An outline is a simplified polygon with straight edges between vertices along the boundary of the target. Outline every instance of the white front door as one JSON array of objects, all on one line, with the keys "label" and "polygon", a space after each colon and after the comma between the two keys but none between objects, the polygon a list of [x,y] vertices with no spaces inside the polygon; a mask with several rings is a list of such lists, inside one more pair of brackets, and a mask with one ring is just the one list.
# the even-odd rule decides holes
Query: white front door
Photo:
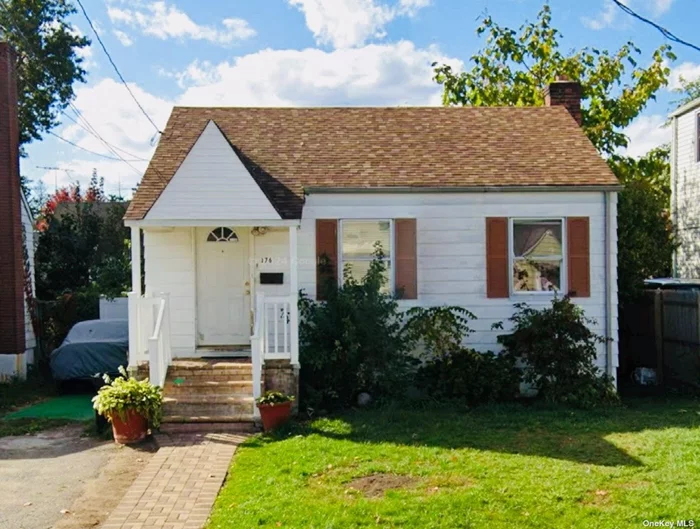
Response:
[{"label": "white front door", "polygon": [[197,324],[197,346],[206,346],[244,345],[250,343],[250,293],[248,255],[249,230],[245,228],[233,228],[221,227],[216,229],[196,228]]}]

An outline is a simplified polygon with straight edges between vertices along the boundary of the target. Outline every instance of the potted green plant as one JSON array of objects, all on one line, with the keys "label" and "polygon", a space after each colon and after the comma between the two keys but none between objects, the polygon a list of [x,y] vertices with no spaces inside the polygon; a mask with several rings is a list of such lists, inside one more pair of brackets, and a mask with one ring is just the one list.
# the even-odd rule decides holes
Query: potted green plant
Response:
[{"label": "potted green plant", "polygon": [[153,385],[147,380],[140,381],[129,377],[123,367],[119,367],[122,376],[112,380],[107,375],[103,376],[105,384],[93,399],[93,406],[96,411],[107,418],[112,425],[115,442],[122,444],[134,443],[143,440],[148,432],[149,425],[155,428],[159,426],[162,414],[162,406],[163,400],[161,388]]},{"label": "potted green plant", "polygon": [[291,407],[294,397],[277,391],[267,391],[264,395],[255,400],[260,413],[264,430],[269,431],[285,423],[289,418],[291,411]]}]

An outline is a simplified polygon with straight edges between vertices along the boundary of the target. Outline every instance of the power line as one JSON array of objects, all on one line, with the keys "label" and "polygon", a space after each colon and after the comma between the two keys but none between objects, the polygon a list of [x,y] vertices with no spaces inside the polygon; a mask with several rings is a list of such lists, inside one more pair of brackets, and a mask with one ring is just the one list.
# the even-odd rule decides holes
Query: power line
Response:
[{"label": "power line", "polygon": [[124,85],[138,107],[159,134],[162,134],[162,132],[151,118],[135,96],[109,53],[98,32],[86,11],[81,1],[82,0],[76,0],[81,9],[87,21],[94,33],[100,45],[119,78]]},{"label": "power line", "polygon": [[[52,131],[48,131],[49,134],[70,145],[76,148],[86,152],[109,160],[120,161],[128,161],[120,157],[118,158],[99,153],[83,147],[57,134]],[[130,160],[133,161],[143,161],[141,160]]]},{"label": "power line", "polygon": [[[92,127],[92,130],[72,116],[63,110],[62,113],[63,115],[78,126],[91,135],[106,144],[106,140],[94,132],[93,133],[94,127]],[[147,162],[150,161],[146,159],[133,154],[113,144],[108,144],[113,148],[120,151],[133,159],[132,161],[143,161]],[[86,118],[82,114],[80,117],[87,122]],[[78,109],[76,108],[74,112]]]},{"label": "power line", "polygon": [[626,13],[635,18],[655,28],[670,41],[683,45],[700,52],[700,46],[693,44],[678,37],[665,28],[654,22],[640,15],[619,0],[612,0],[616,5]]}]

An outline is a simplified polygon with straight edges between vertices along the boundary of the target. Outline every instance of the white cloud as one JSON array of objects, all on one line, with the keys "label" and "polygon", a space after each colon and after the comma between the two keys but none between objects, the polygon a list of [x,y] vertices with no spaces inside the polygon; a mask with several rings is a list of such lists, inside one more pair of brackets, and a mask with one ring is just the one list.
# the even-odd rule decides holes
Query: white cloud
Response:
[{"label": "white cloud", "polygon": [[[135,84],[128,85],[160,128],[164,127],[173,104],[201,106],[229,105],[248,106],[407,105],[440,105],[441,88],[432,79],[432,61],[448,62],[457,70],[463,67],[461,61],[447,57],[436,47],[418,48],[411,42],[403,41],[392,44],[377,44],[359,48],[329,51],[315,49],[297,50],[264,50],[219,63],[194,62],[181,72],[163,74],[177,79],[183,92],[172,101],[152,95]],[[140,112],[122,84],[110,79],[103,79],[90,86],[77,88],[75,105],[106,141],[117,148],[120,155],[128,159],[139,158],[150,159],[155,148],[150,144],[155,131]],[[107,191],[115,194],[119,184],[125,193],[135,186],[147,164],[143,161],[130,162],[138,172],[119,161],[100,159],[61,143],[50,165],[70,170],[69,177],[65,172],[48,171],[41,178],[51,190],[56,176],[59,184],[77,180],[85,185],[94,166],[105,179]],[[102,142],[79,126],[66,121],[66,127],[56,132],[82,147],[109,156],[115,156]]]},{"label": "white cloud", "polygon": [[[84,118],[96,131],[122,158],[126,159],[133,168],[122,161],[95,157],[60,141],[53,165],[62,169],[58,172],[48,171],[40,177],[52,191],[57,178],[59,186],[74,181],[80,181],[83,185],[88,181],[93,167],[97,168],[99,174],[105,178],[107,193],[116,193],[119,185],[126,194],[138,182],[155,147],[150,143],[156,131],[140,111],[122,84],[112,79],[105,78],[90,86],[77,87],[74,104]],[[83,126],[78,125],[66,119],[64,127],[56,133],[75,143],[80,147],[113,158],[119,157],[97,137],[86,130],[88,125],[68,109],[68,114],[76,118]],[[131,90],[160,128],[164,127],[172,106],[171,102],[152,95],[135,84],[129,83]]]},{"label": "white cloud", "polygon": [[248,39],[256,35],[256,31],[245,20],[238,18],[227,18],[221,21],[223,28],[218,28],[197,24],[184,12],[173,5],[169,5],[163,1],[157,1],[143,4],[138,2],[130,5],[137,6],[133,9],[108,6],[108,15],[113,24],[120,24],[139,29],[145,34],[165,40],[171,38],[182,39],[203,40],[222,45],[227,45]]},{"label": "white cloud", "polygon": [[[598,13],[593,17],[584,16],[580,18],[582,22],[588,29],[595,30],[600,30],[615,26],[616,27],[621,27],[619,15],[625,15],[619,7],[611,0],[603,0],[602,6]],[[623,4],[641,12],[646,12],[656,17],[663,15],[670,10],[674,0],[621,0]]]},{"label": "white cloud", "polygon": [[642,156],[654,148],[662,145],[671,141],[671,132],[669,127],[665,126],[667,116],[656,115],[641,116],[634,120],[630,126],[625,129],[625,133],[629,139],[629,144],[627,149],[623,151],[627,156],[638,157]]},{"label": "white cloud", "polygon": [[685,62],[671,70],[668,89],[674,90],[682,88],[681,82],[681,78],[687,81],[692,81],[700,78],[700,64],[696,64],[691,62]]},{"label": "white cloud", "polygon": [[123,46],[128,47],[132,45],[133,45],[133,41],[131,37],[125,32],[120,30],[115,29],[113,32],[115,36],[120,42]]},{"label": "white cloud", "polygon": [[290,4],[304,13],[307,27],[314,35],[318,44],[329,44],[336,48],[344,48],[360,46],[372,39],[381,39],[386,35],[385,26],[398,16],[413,16],[421,9],[429,5],[431,0],[400,0],[398,4],[391,6],[379,3],[375,0],[287,0]]},{"label": "white cloud", "polygon": [[650,6],[652,10],[657,16],[665,13],[669,11],[674,1],[675,0],[647,0],[651,4]]},{"label": "white cloud", "polygon": [[441,89],[432,79],[432,61],[447,62],[460,69],[462,62],[444,56],[437,47],[421,49],[406,40],[394,44],[370,45],[360,48],[334,50],[329,52],[317,49],[295,50],[265,50],[215,65],[195,62],[184,71],[176,75],[185,91],[179,99],[179,104],[190,105],[288,106],[367,105],[416,105],[439,104]]}]

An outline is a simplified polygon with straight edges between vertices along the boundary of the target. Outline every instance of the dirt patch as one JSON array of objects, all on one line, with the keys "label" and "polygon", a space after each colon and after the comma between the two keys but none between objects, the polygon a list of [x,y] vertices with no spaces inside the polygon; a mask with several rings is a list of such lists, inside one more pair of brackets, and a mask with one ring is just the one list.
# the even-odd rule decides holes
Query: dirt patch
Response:
[{"label": "dirt patch", "polygon": [[95,478],[85,483],[82,495],[75,500],[70,508],[70,514],[63,516],[56,524],[53,529],[89,529],[98,527],[117,506],[132,483],[148,462],[153,453],[157,450],[157,444],[149,438],[135,447],[114,445],[114,449],[111,457]]},{"label": "dirt patch", "polygon": [[354,479],[348,484],[348,488],[363,493],[365,497],[372,498],[382,497],[386,491],[391,490],[410,488],[418,483],[418,479],[410,476],[389,474],[375,474]]},{"label": "dirt patch", "polygon": [[581,503],[585,505],[597,507],[605,507],[611,503],[611,498],[610,491],[599,489],[589,493],[585,499]]}]

